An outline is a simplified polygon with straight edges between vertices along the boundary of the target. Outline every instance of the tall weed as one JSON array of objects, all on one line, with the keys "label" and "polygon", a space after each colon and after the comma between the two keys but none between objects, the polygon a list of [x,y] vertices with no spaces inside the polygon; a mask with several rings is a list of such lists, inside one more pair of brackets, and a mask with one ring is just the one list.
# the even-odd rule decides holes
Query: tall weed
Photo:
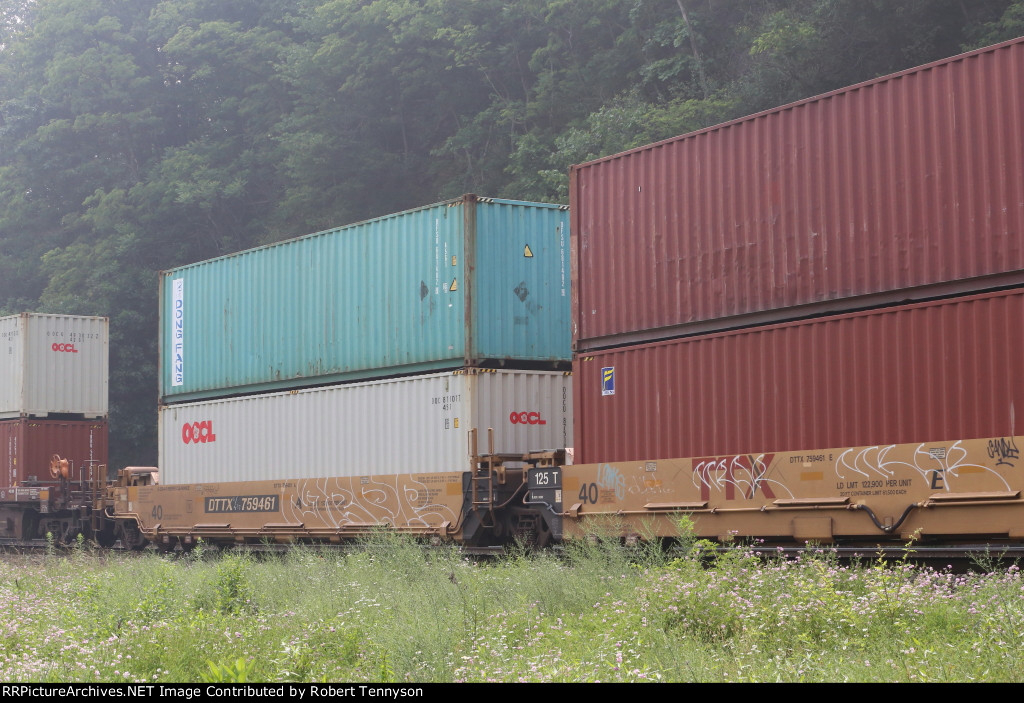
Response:
[{"label": "tall weed", "polygon": [[474,562],[452,548],[426,548],[407,537],[377,534],[355,550],[303,548],[270,557],[230,552],[175,558],[152,555],[99,557],[89,552],[50,555],[15,567],[0,561],[0,680],[9,681],[514,681],[1017,681],[1024,677],[1024,588],[1016,566],[982,574],[957,574],[898,563],[843,564],[826,550],[811,550],[798,559],[766,558],[758,546],[725,551],[681,535],[686,555],[670,558],[658,547],[624,543],[608,534],[568,546],[563,553],[514,550],[504,559]]}]

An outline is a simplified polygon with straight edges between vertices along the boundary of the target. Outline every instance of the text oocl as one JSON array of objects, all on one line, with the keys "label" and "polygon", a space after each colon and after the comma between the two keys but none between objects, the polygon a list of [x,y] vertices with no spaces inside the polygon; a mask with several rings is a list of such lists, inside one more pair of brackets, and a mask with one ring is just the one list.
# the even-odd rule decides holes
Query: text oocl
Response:
[{"label": "text oocl", "polygon": [[185,444],[193,443],[195,444],[212,442],[216,441],[216,436],[213,431],[212,426],[212,421],[207,421],[184,424],[182,428],[182,439]]},{"label": "text oocl", "polygon": [[545,425],[546,421],[541,418],[541,414],[538,412],[511,412],[509,418],[511,423],[514,424],[541,425]]},{"label": "text oocl", "polygon": [[59,352],[78,353],[78,351],[73,343],[53,343],[51,346],[52,351]]}]

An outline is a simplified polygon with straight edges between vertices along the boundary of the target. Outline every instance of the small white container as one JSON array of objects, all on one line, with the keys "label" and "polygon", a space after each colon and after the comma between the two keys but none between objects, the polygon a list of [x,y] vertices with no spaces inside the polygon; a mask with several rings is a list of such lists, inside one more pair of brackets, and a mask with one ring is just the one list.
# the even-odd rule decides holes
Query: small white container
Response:
[{"label": "small white container", "polygon": [[108,415],[108,377],[109,373],[108,318],[100,317],[23,313],[0,318],[0,418],[29,417],[45,417],[53,415],[72,415],[84,418],[100,418]]}]

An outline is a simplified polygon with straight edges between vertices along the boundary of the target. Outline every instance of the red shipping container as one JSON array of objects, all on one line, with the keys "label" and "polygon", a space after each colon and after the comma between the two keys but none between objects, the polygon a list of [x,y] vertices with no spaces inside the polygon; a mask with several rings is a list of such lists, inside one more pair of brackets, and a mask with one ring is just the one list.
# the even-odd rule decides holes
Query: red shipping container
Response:
[{"label": "red shipping container", "polygon": [[108,448],[108,425],[106,421],[71,421],[39,419],[0,420],[0,447],[4,453],[0,470],[0,489],[23,485],[57,486],[60,480],[52,478],[50,471],[51,459],[55,456],[68,460],[70,469],[69,480],[73,482],[90,479],[93,475],[91,467],[107,464]]},{"label": "red shipping container", "polygon": [[576,463],[730,455],[749,452],[810,450],[818,448],[875,445],[1019,435],[1024,431],[1024,288],[1009,291],[914,304],[582,354],[574,364]]},{"label": "red shipping container", "polygon": [[1024,281],[1024,37],[575,167],[570,176],[574,345],[580,351],[774,322],[951,294],[965,294]]}]

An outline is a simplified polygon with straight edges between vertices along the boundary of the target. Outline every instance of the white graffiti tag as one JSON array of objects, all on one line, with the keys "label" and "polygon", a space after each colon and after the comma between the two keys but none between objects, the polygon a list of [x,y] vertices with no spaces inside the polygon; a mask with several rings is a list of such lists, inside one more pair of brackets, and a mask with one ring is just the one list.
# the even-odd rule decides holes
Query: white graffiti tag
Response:
[{"label": "white graffiti tag", "polygon": [[702,498],[707,499],[712,491],[725,494],[727,500],[735,500],[737,491],[742,498],[753,499],[759,490],[766,498],[776,498],[776,490],[793,498],[792,492],[784,483],[767,478],[768,468],[773,455],[738,455],[731,457],[696,460],[693,466],[693,484],[701,490]]},{"label": "white graffiti tag", "polygon": [[286,519],[305,523],[313,521],[334,527],[377,524],[398,527],[425,527],[456,521],[456,515],[447,505],[429,502],[430,488],[410,476],[370,477],[359,483],[353,479],[321,478],[298,481],[295,501],[284,501],[282,509]]},{"label": "white graffiti tag", "polygon": [[1004,477],[990,467],[969,461],[968,451],[958,441],[948,447],[922,444],[917,447],[910,462],[890,457],[896,449],[897,445],[867,447],[859,450],[849,448],[837,457],[834,467],[837,478],[846,479],[855,474],[865,478],[891,478],[901,471],[911,471],[923,478],[934,488],[951,491],[960,474],[973,474],[984,472],[998,479],[1006,489],[1010,490],[1009,484]]}]

